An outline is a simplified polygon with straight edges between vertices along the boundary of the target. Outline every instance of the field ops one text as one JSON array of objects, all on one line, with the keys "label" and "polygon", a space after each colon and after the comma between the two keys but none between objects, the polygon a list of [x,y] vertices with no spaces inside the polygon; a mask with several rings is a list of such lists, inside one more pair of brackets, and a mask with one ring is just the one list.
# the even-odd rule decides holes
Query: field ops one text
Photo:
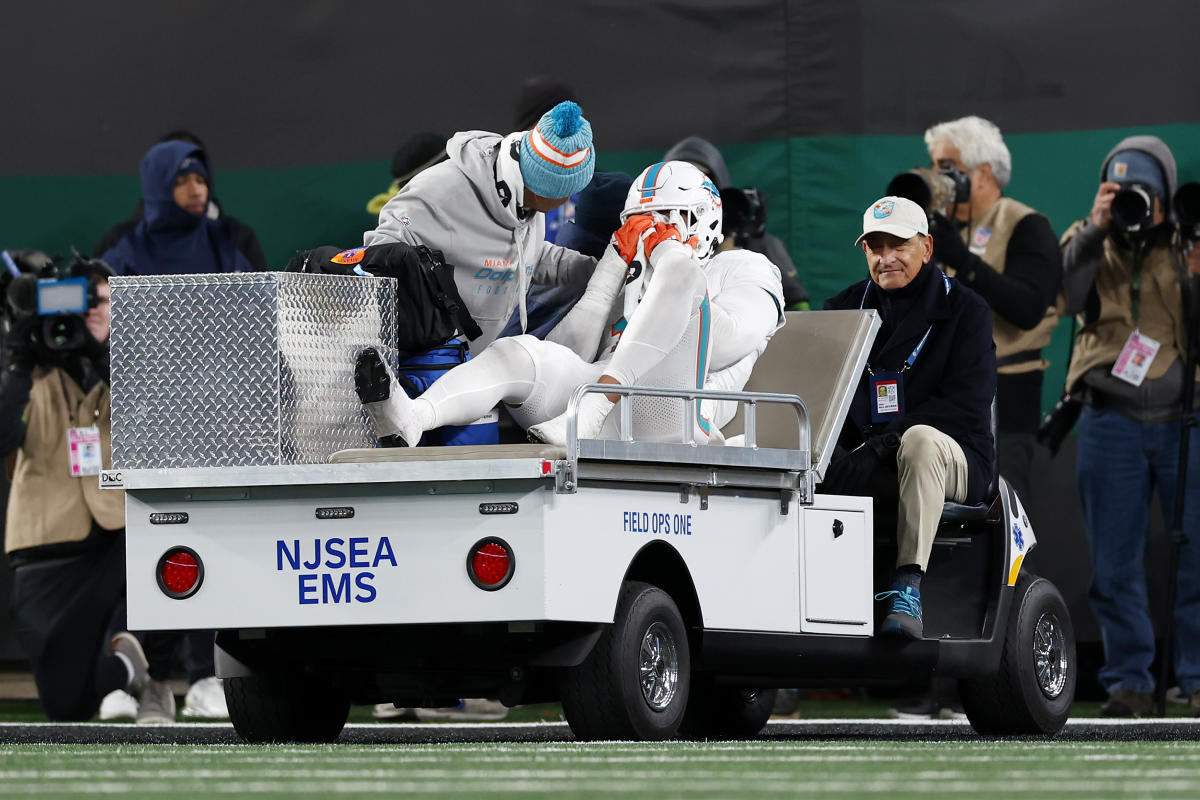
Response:
[{"label": "field ops one text", "polygon": [[627,532],[657,535],[692,535],[692,514],[638,512],[634,511],[624,511],[623,516],[623,530]]}]

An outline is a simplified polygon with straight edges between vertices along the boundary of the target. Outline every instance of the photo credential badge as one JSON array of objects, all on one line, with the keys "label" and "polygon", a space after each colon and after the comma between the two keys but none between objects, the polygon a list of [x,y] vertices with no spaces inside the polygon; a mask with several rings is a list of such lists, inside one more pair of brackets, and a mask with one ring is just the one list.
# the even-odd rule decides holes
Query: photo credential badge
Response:
[{"label": "photo credential badge", "polygon": [[67,438],[70,476],[75,477],[99,475],[102,468],[102,459],[100,433],[96,426],[67,428]]},{"label": "photo credential badge", "polygon": [[871,395],[871,403],[872,423],[888,422],[903,413],[903,400],[902,377],[901,372],[878,372],[871,376],[869,383]]},{"label": "photo credential badge", "polygon": [[1149,370],[1161,346],[1159,342],[1144,335],[1135,329],[1130,335],[1111,371],[1112,375],[1135,386],[1140,386]]}]

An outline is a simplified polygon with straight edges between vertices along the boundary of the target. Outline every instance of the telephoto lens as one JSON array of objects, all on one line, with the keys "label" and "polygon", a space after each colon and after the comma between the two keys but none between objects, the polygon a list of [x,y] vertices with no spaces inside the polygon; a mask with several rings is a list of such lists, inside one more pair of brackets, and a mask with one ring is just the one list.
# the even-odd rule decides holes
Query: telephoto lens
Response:
[{"label": "telephoto lens", "polygon": [[940,172],[921,167],[917,167],[902,173],[891,179],[885,190],[885,194],[904,198],[912,201],[921,207],[928,215],[935,211],[939,211],[956,201],[956,186],[953,178]]},{"label": "telephoto lens", "polygon": [[1127,234],[1135,234],[1144,232],[1152,226],[1153,198],[1152,191],[1140,184],[1133,183],[1125,186],[1115,193],[1111,207],[1113,224],[1117,229]]}]

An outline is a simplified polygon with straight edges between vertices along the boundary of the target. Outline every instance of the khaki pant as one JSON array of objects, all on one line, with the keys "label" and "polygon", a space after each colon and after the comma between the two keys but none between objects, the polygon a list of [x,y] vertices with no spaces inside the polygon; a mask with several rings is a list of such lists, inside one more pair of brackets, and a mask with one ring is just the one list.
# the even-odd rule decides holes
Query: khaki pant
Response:
[{"label": "khaki pant", "polygon": [[916,564],[924,571],[927,566],[945,500],[961,502],[967,497],[968,467],[962,447],[952,438],[930,426],[917,425],[910,428],[902,435],[897,456],[899,477],[898,566]]}]

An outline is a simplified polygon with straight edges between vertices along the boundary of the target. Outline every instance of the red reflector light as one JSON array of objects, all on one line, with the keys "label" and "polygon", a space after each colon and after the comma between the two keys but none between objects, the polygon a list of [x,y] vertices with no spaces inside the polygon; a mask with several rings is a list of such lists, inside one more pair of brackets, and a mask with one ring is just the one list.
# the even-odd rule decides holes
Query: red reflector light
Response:
[{"label": "red reflector light", "polygon": [[195,551],[185,547],[177,547],[167,551],[159,560],[156,577],[159,587],[167,596],[177,599],[183,599],[191,596],[198,590],[203,578],[203,564]]},{"label": "red reflector light", "polygon": [[500,589],[510,581],[515,568],[515,558],[509,545],[502,540],[495,538],[487,538],[475,544],[469,551],[467,562],[468,575],[477,587],[488,591]]}]

